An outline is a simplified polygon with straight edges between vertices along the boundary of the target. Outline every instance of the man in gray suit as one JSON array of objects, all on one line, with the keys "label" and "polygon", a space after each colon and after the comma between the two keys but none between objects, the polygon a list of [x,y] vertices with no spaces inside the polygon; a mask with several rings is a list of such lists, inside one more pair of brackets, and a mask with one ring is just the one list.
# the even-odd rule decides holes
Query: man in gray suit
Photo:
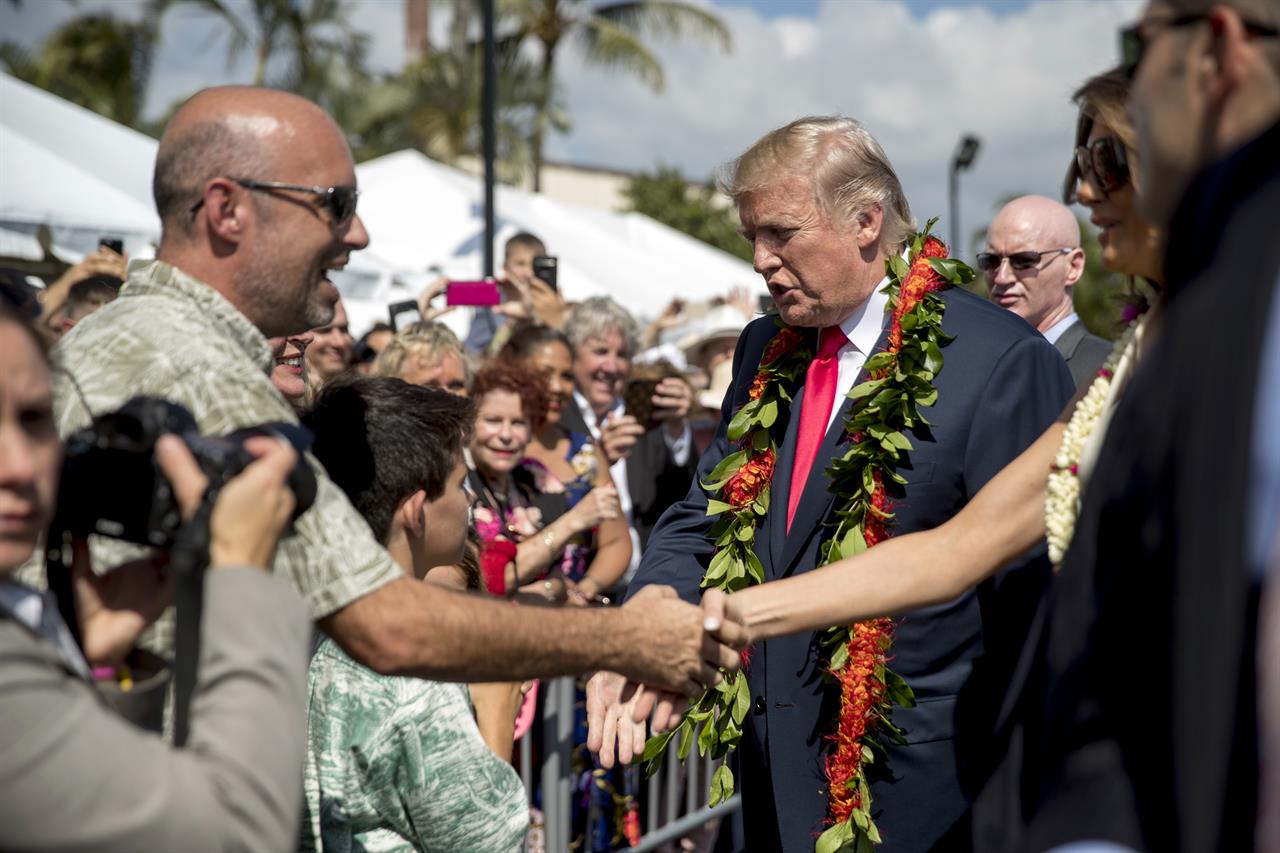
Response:
[{"label": "man in gray suit", "polygon": [[1110,352],[1111,344],[1089,332],[1073,310],[1072,289],[1084,271],[1085,255],[1080,246],[1079,224],[1069,209],[1055,200],[1042,196],[1024,196],[1012,200],[1002,208],[988,229],[987,249],[977,256],[978,265],[985,273],[991,299],[999,305],[1024,318],[1054,344],[1066,361],[1073,380],[1078,387],[1092,380]]}]

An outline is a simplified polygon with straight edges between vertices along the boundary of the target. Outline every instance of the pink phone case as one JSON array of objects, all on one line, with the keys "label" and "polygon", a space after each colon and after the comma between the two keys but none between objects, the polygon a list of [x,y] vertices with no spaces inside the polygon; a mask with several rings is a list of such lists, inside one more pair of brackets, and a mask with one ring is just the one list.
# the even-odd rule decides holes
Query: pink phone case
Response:
[{"label": "pink phone case", "polygon": [[453,281],[448,284],[446,291],[446,304],[452,306],[489,306],[498,305],[501,300],[497,284],[489,281]]},{"label": "pink phone case", "polygon": [[529,729],[533,723],[536,710],[539,682],[534,680],[530,689],[525,696],[521,707],[515,721],[514,732],[514,740],[519,740]]}]

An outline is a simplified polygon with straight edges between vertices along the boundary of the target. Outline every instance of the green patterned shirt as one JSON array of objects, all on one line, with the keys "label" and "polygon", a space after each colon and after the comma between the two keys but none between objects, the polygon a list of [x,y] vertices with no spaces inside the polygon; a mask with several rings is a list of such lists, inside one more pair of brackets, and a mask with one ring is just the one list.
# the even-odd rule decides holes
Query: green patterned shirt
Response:
[{"label": "green patterned shirt", "polygon": [[299,850],[338,853],[422,850],[443,853],[509,853],[520,850],[529,824],[529,813],[522,782],[512,766],[487,749],[474,719],[465,685],[378,674],[352,661],[328,638],[322,641],[309,667],[308,740],[304,781],[305,805]]},{"label": "green patterned shirt", "polygon": [[[269,379],[273,363],[267,339],[237,308],[210,287],[161,261],[134,261],[119,298],[80,322],[54,349],[55,410],[59,432],[63,437],[88,424],[92,415],[110,412],[135,395],[153,395],[179,403],[191,411],[204,434],[217,435],[264,422],[298,422],[294,412]],[[319,484],[315,505],[297,522],[294,533],[281,541],[273,567],[291,579],[306,599],[315,619],[328,615],[404,574],[373,536],[366,523],[314,458],[309,456]],[[172,653],[172,607],[142,638],[139,644],[165,656]],[[111,566],[137,553],[137,549],[116,541],[93,539],[94,565]],[[23,568],[22,580],[44,587],[43,565],[34,562]],[[112,483],[92,484],[109,496]]]}]

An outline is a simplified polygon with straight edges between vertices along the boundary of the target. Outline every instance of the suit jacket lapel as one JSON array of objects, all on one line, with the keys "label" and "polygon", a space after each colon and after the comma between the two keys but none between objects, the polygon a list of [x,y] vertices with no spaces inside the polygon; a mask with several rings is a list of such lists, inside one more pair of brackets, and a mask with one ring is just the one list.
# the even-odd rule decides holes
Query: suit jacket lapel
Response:
[{"label": "suit jacket lapel", "polygon": [[[843,452],[848,440],[843,428],[853,402],[846,395],[840,399],[838,412],[817,452],[797,508],[790,533],[786,533],[786,520],[787,504],[784,500],[771,500],[771,515],[780,516],[780,534],[784,546],[774,551],[782,557],[775,562],[775,575],[783,576],[803,551],[829,512],[834,497],[829,488],[829,479],[824,473],[837,454]],[[785,447],[786,473],[788,485],[793,467],[795,431],[799,418],[794,416],[788,430],[789,444]],[[871,353],[881,352],[887,345],[883,331]],[[860,369],[852,387],[867,380],[866,366]]]}]

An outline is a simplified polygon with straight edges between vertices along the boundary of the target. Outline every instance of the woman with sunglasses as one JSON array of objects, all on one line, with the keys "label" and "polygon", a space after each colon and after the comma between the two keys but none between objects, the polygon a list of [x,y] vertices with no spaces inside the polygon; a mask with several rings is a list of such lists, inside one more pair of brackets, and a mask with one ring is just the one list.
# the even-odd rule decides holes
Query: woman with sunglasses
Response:
[{"label": "woman with sunglasses", "polygon": [[[1084,387],[1040,438],[987,484],[956,516],[935,529],[892,538],[861,554],[797,576],[751,587],[730,596],[712,588],[702,598],[708,613],[723,611],[746,626],[750,643],[945,603],[991,576],[1049,536],[1057,563],[1074,523],[1075,505],[1067,508],[1070,519],[1046,518],[1046,496],[1052,492],[1045,472],[1058,468],[1075,481],[1072,498],[1078,505],[1079,480],[1087,476],[1089,461],[1100,445],[1106,421],[1136,357],[1139,337],[1130,335],[1105,366],[1114,375]],[[1128,80],[1115,71],[1088,80],[1074,96],[1081,113],[1077,136],[1077,156],[1068,174],[1066,191],[1091,209],[1094,223],[1103,229],[1104,263],[1111,272],[1145,279],[1160,289],[1161,238],[1137,209],[1137,192],[1128,168],[1134,161],[1133,130],[1125,115]],[[622,730],[616,747],[625,762],[643,739],[642,731]],[[1072,443],[1084,445],[1082,457],[1060,465],[1069,424],[1076,433]],[[1105,417],[1090,420],[1093,429],[1077,430],[1071,420],[1079,408],[1102,411]],[[617,720],[612,715],[603,719],[603,731],[610,733]],[[612,744],[604,753],[611,764]]]}]

